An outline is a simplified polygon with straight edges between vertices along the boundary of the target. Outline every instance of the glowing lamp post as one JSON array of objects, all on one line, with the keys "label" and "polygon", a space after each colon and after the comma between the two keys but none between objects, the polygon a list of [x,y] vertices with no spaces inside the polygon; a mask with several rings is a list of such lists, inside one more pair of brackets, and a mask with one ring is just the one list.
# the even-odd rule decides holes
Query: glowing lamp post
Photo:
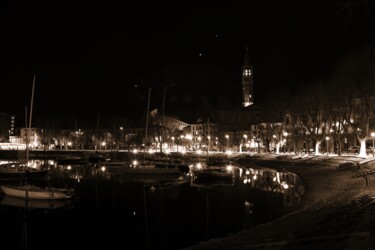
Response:
[{"label": "glowing lamp post", "polygon": [[[247,142],[247,138],[248,138],[246,134],[243,135],[243,138],[244,138],[244,142],[243,142],[243,145],[246,145]],[[240,151],[242,152],[242,147],[241,148]],[[241,146],[243,146],[241,145]]]},{"label": "glowing lamp post", "polygon": [[273,135],[274,145],[274,153],[279,154],[279,145],[280,145],[277,141],[277,136],[275,135]]},{"label": "glowing lamp post", "polygon": [[225,135],[226,140],[227,142],[227,146],[226,150],[228,150],[229,146],[229,135]]},{"label": "glowing lamp post", "polygon": [[121,134],[121,141],[120,139],[121,145],[118,146],[121,147],[122,147],[124,143],[124,134],[122,133],[124,133],[122,125],[120,128]]},{"label": "glowing lamp post", "polygon": [[284,135],[285,139],[283,139],[284,144],[283,147],[283,151],[285,154],[286,150],[287,142],[288,132],[283,132],[283,137]]},{"label": "glowing lamp post", "polygon": [[326,139],[326,143],[327,157],[329,154],[328,150],[329,146],[328,148],[328,143],[330,138],[328,136],[324,139]]},{"label": "glowing lamp post", "polygon": [[375,136],[375,132],[373,132],[371,133],[372,141],[372,147],[373,157],[375,157],[374,141]]}]

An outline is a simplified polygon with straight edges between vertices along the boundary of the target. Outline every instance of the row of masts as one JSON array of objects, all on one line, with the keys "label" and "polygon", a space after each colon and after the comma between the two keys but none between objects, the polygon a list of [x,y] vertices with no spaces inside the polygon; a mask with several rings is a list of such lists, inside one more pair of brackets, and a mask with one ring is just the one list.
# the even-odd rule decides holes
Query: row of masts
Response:
[{"label": "row of masts", "polygon": [[[149,88],[148,93],[148,97],[147,108],[146,117],[145,136],[144,140],[145,144],[144,149],[143,159],[145,162],[145,152],[148,141],[148,125],[149,121],[150,105],[151,88]],[[165,115],[165,104],[166,90],[166,86],[164,89],[162,107],[162,126],[164,129],[165,123],[164,125],[165,119],[164,121]],[[209,157],[210,140],[209,138],[208,142],[207,153],[207,161]],[[160,152],[162,152],[162,144],[163,142],[162,138],[164,134],[163,134],[160,139]],[[208,117],[207,123],[208,135],[210,134],[209,127],[209,119]]]}]

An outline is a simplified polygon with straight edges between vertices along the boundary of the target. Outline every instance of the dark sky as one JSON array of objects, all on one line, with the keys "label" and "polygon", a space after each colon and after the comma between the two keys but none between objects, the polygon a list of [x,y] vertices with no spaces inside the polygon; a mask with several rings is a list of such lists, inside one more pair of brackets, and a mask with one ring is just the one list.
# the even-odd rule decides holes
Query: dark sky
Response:
[{"label": "dark sky", "polygon": [[30,105],[31,90],[33,75],[36,74],[36,84],[33,116],[54,115],[66,115],[96,119],[97,114],[124,116],[130,119],[138,119],[144,115],[147,107],[148,88],[152,88],[150,109],[158,108],[161,112],[164,88],[166,88],[165,113],[177,116],[192,116],[204,106],[215,108],[241,105],[241,70],[246,46],[248,45],[255,72],[255,97],[258,102],[264,101],[267,91],[276,85],[291,88],[305,83],[312,79],[328,77],[336,63],[349,51],[370,42],[372,9],[366,1],[270,1],[249,1],[245,2],[229,1],[225,3],[179,2],[164,4],[157,1],[130,3],[126,1],[79,2],[75,1],[25,2],[5,0],[0,2],[1,10],[1,86],[0,111],[24,117],[25,105]]}]

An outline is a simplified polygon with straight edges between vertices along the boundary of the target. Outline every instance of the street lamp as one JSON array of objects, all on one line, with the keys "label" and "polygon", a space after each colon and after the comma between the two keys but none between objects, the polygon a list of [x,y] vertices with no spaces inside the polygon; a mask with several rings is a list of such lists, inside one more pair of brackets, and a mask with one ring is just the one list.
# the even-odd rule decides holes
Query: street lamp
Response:
[{"label": "street lamp", "polygon": [[373,132],[371,133],[372,141],[372,145],[373,157],[375,157],[374,143],[375,133],[375,132]]},{"label": "street lamp", "polygon": [[286,150],[287,140],[288,132],[283,132],[283,136],[285,137],[283,140],[283,149],[284,155]]},{"label": "street lamp", "polygon": [[121,141],[120,139],[121,144],[120,147],[123,147],[124,142],[123,144],[124,140],[123,132],[123,128],[121,125],[120,129],[121,133]]},{"label": "street lamp", "polygon": [[[180,138],[181,150],[185,149],[184,148],[184,142],[185,136],[184,135],[180,135]],[[178,145],[177,146],[178,148]],[[178,152],[178,149],[177,150]]]},{"label": "street lamp", "polygon": [[248,136],[245,134],[243,135],[244,141],[242,145],[241,146],[240,151],[242,154],[242,146],[245,145],[246,145]]},{"label": "street lamp", "polygon": [[225,137],[227,141],[227,151],[229,147],[229,135],[225,135]]},{"label": "street lamp", "polygon": [[328,142],[330,138],[329,137],[328,135],[325,139],[326,139],[326,143],[327,157],[329,153],[328,150]]},{"label": "street lamp", "polygon": [[276,135],[273,135],[274,143],[274,151],[276,154]]},{"label": "street lamp", "polygon": [[283,146],[283,152],[285,153],[286,152],[287,140],[288,132],[283,132],[283,136],[285,137],[283,140],[284,145]]}]

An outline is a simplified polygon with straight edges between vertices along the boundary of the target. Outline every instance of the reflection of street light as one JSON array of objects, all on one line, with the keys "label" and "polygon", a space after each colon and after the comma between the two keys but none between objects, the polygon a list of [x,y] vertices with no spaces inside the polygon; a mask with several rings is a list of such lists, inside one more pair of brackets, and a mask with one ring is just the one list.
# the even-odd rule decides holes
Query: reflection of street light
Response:
[{"label": "reflection of street light", "polygon": [[372,145],[373,157],[375,157],[374,143],[375,133],[375,132],[373,132],[371,133],[372,141]]},{"label": "reflection of street light", "polygon": [[326,143],[327,157],[329,153],[328,150],[328,142],[330,138],[328,136],[324,139],[326,139]]}]

